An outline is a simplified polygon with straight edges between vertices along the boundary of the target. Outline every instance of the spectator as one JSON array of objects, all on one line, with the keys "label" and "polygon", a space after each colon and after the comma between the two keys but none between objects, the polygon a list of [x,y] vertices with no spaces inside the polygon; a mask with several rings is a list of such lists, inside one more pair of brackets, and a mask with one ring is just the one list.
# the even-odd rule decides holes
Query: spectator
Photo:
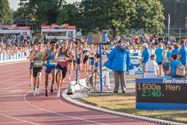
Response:
[{"label": "spectator", "polygon": [[172,54],[171,56],[172,52],[171,54],[173,48],[174,47],[170,45],[168,48],[168,52],[167,52],[166,56],[168,60],[169,63],[171,58]]},{"label": "spectator", "polygon": [[159,74],[157,75],[161,76],[162,72],[162,66],[163,62],[164,52],[163,47],[161,42],[160,44],[159,42],[158,47],[155,51],[156,59],[157,64],[158,62],[159,68]]},{"label": "spectator", "polygon": [[155,60],[156,60],[156,59],[155,55],[151,55],[151,59],[145,64],[145,67],[144,78],[153,78],[158,76],[159,72],[159,67]]},{"label": "spectator", "polygon": [[173,55],[177,55],[179,52],[179,44],[175,43],[174,46],[174,48],[171,53],[171,57]]},{"label": "spectator", "polygon": [[149,60],[150,54],[150,52],[148,48],[148,44],[146,43],[144,43],[143,46],[142,58],[141,59],[143,65],[142,69],[143,67],[143,71],[145,71],[145,63]]},{"label": "spectator", "polygon": [[179,58],[183,66],[184,64],[185,68],[185,74],[186,72],[185,77],[187,77],[187,47],[185,46],[185,42],[183,41],[181,41],[181,47],[179,51]]},{"label": "spectator", "polygon": [[[114,78],[115,84],[114,93],[118,93],[119,86],[119,82],[120,80],[121,84],[122,93],[125,93],[126,89],[124,74],[127,70],[130,64],[130,54],[128,50],[125,46],[123,46],[121,41],[120,39],[117,43],[118,45],[114,48],[112,50],[107,56],[109,60],[105,63],[106,68],[107,67],[114,71]],[[107,66],[106,66],[107,62],[109,62],[111,63]]]},{"label": "spectator", "polygon": [[149,51],[150,51],[150,55],[154,55],[155,53],[155,46],[153,45],[151,45]]},{"label": "spectator", "polygon": [[177,66],[183,64],[177,59],[177,55],[175,54],[171,56],[171,61],[169,65],[169,71],[167,73],[169,76],[170,74],[172,78],[179,78],[181,77],[176,74]]}]

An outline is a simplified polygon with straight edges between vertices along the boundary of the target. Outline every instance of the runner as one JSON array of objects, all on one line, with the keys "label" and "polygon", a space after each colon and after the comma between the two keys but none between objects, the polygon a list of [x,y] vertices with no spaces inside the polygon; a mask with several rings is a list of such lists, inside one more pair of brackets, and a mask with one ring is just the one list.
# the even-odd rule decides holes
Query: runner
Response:
[{"label": "runner", "polygon": [[31,53],[32,54],[35,49],[35,46],[32,44],[30,49],[28,51],[29,55],[28,53],[27,59],[29,59],[29,65],[30,63],[29,68],[29,78],[30,82],[29,80],[29,85],[32,85],[32,77],[33,79],[32,74],[33,66],[33,62],[34,61],[30,60]]},{"label": "runner", "polygon": [[66,41],[63,46],[64,47],[61,47],[57,55],[57,61],[58,59],[57,64],[57,71],[56,75],[57,89],[58,89],[57,93],[57,97],[60,97],[61,90],[64,78],[65,78],[68,70],[68,64],[70,59],[69,57],[73,54],[71,53],[70,52],[68,48],[68,44]]},{"label": "runner", "polygon": [[69,55],[72,59],[69,60],[68,69],[68,78],[70,81],[72,74],[73,76],[73,72],[74,60],[74,52],[73,43],[71,42],[69,42],[68,47],[67,46],[69,53],[72,55]]},{"label": "runner", "polygon": [[90,47],[90,54],[91,52],[90,57],[90,66],[91,66],[90,68],[91,74],[94,70],[94,58],[95,54],[96,54],[94,50],[94,46],[92,44]]},{"label": "runner", "polygon": [[89,67],[89,61],[88,63],[90,51],[88,44],[87,46],[87,42],[84,43],[83,54],[83,61],[84,71],[88,73]]},{"label": "runner", "polygon": [[41,43],[37,42],[35,46],[36,46],[36,50],[33,51],[31,55],[30,60],[34,61],[33,62],[33,95],[39,94],[39,86],[41,78],[41,73],[43,65],[42,58],[43,60],[43,52],[41,50]]},{"label": "runner", "polygon": [[48,94],[48,88],[49,78],[49,74],[53,75],[51,77],[51,88],[50,90],[52,94],[53,92],[53,86],[55,81],[54,77],[55,79],[54,75],[55,77],[55,70],[56,66],[55,57],[55,49],[54,51],[55,47],[55,43],[57,42],[53,41],[50,41],[48,44],[48,49],[45,53],[44,56],[43,61],[46,61],[46,65],[44,66],[46,66],[45,75],[45,95],[47,98]]},{"label": "runner", "polygon": [[81,57],[82,53],[81,49],[79,45],[77,45],[76,48],[76,62],[78,66],[78,72],[81,71]]}]

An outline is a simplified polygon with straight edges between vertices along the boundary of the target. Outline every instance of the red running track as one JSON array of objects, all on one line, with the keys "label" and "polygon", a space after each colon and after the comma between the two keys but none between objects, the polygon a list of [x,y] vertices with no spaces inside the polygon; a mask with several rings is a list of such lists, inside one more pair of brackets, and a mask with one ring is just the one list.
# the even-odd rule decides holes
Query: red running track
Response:
[{"label": "red running track", "polygon": [[[128,118],[104,113],[97,111],[95,111],[74,105],[65,101],[64,99],[60,99],[56,97],[56,92],[53,94],[50,93],[48,98],[44,96],[44,91],[41,91],[39,96],[33,96],[31,91],[32,87],[28,83],[28,65],[30,64],[23,62],[25,63],[9,64],[1,64],[0,67],[0,125],[101,125],[99,124],[106,125],[151,125],[155,124],[143,121]],[[70,81],[65,80],[64,89]],[[44,90],[44,83],[42,82],[40,90]]]}]

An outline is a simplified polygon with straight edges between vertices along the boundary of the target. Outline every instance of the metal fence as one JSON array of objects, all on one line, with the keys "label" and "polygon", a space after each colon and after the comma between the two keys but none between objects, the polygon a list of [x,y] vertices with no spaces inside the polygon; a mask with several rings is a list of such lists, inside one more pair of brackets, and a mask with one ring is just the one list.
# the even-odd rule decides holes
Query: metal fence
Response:
[{"label": "metal fence", "polygon": [[[169,30],[169,34],[170,36],[173,35],[178,38],[187,37],[187,28],[170,28]],[[168,36],[168,29],[164,29],[164,36]]]}]

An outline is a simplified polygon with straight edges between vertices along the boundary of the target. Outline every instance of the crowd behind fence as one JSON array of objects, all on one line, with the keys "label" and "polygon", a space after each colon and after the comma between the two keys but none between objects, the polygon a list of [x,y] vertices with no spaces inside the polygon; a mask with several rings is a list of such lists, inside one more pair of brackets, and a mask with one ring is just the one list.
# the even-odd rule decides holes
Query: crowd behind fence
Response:
[{"label": "crowd behind fence", "polygon": [[0,63],[7,62],[17,61],[26,59],[27,57],[28,47],[27,45],[21,46],[16,45],[18,44],[8,45],[1,42],[0,45]]}]

